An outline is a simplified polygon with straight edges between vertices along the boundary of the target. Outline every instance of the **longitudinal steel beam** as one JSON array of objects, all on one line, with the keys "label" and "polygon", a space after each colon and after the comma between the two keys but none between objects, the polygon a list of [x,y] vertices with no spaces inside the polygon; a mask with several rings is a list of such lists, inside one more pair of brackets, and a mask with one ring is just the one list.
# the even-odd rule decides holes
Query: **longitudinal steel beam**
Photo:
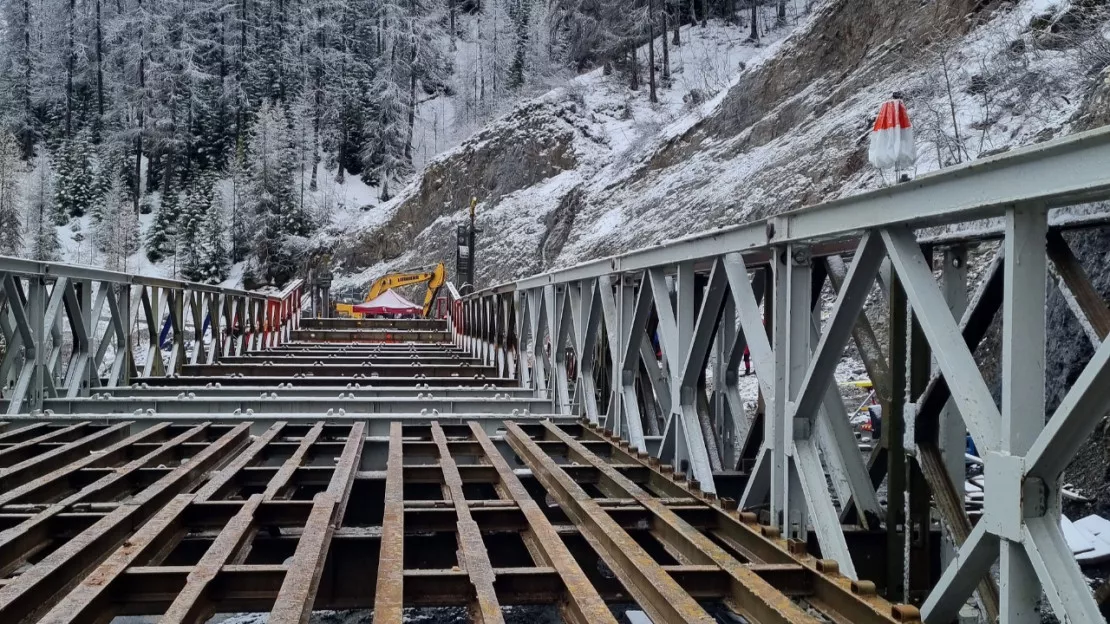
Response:
[{"label": "longitudinal steel beam", "polygon": [[475,590],[474,600],[468,607],[474,621],[483,624],[496,624],[504,621],[494,585],[495,579],[491,563],[483,542],[480,529],[472,517],[466,499],[462,479],[452,455],[442,428],[436,421],[431,424],[432,436],[438,448],[440,467],[443,473],[445,490],[454,504],[457,517],[457,538],[460,567],[466,572]]},{"label": "longitudinal steel beam", "polygon": [[270,624],[304,624],[310,615],[333,534],[343,519],[365,438],[364,423],[355,423],[350,429],[344,447],[326,491],[317,495],[297,548],[288,567],[281,589],[269,617]]},{"label": "longitudinal steel beam", "polygon": [[163,507],[130,538],[125,545],[115,551],[85,579],[65,595],[63,599],[39,620],[43,624],[65,624],[95,621],[113,610],[110,604],[113,594],[124,581],[124,571],[138,561],[155,559],[158,552],[165,548],[169,540],[173,538],[181,516],[194,497],[189,494],[180,494]]},{"label": "longitudinal steel beam", "polygon": [[620,580],[653,621],[666,622],[698,622],[710,624],[716,621],[662,569],[643,548],[609,516],[607,512],[576,483],[515,423],[508,423],[508,441],[543,486],[556,500],[609,568]]},{"label": "longitudinal steel beam", "polygon": [[382,525],[382,543],[379,556],[374,608],[375,621],[381,624],[400,624],[403,620],[404,594],[404,532],[403,443],[401,422],[394,422],[390,427],[384,507]]},{"label": "longitudinal steel beam", "polygon": [[52,607],[59,596],[60,590],[78,580],[90,565],[96,565],[122,544],[136,528],[169,503],[178,494],[185,491],[242,445],[249,431],[249,424],[240,424],[226,433],[215,443],[207,447],[190,461],[174,469],[151,486],[132,498],[129,504],[120,506],[66,543],[0,589],[0,621],[20,622]]},{"label": "longitudinal steel beam", "polygon": [[565,443],[575,458],[597,469],[607,485],[644,506],[653,516],[651,524],[657,538],[688,559],[690,564],[714,566],[724,572],[730,583],[729,607],[750,621],[761,623],[795,623],[816,622],[818,621],[781,594],[768,582],[735,560],[723,549],[691,526],[671,510],[556,426],[546,421],[544,425],[548,435]]},{"label": "longitudinal steel beam", "polygon": [[561,609],[564,621],[570,624],[615,624],[615,619],[590,581],[565,545],[552,525],[484,431],[475,424],[470,424],[471,433],[481,446],[486,459],[496,469],[499,484],[520,509],[527,523],[526,539],[531,543],[532,550],[540,555],[540,564],[552,567],[557,572],[565,587],[566,599]]},{"label": "longitudinal steel beam", "polygon": [[261,495],[255,494],[248,499],[228,524],[224,527],[189,575],[185,585],[160,620],[160,624],[201,624],[214,614],[214,609],[211,603],[212,586],[222,567],[235,559],[236,554],[253,535],[251,528],[254,522],[254,516],[263,499]]}]

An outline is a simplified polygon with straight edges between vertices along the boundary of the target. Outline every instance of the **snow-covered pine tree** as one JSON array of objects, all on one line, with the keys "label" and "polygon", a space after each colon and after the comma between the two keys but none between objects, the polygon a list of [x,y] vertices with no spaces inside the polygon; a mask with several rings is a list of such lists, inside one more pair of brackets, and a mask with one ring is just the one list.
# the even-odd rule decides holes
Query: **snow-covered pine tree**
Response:
[{"label": "snow-covered pine tree", "polygon": [[198,256],[198,274],[196,278],[200,282],[215,284],[227,279],[231,263],[228,248],[226,241],[227,235],[219,206],[214,202],[210,207],[201,227],[200,246]]},{"label": "snow-covered pine tree", "polygon": [[553,0],[548,13],[552,38],[561,43],[551,49],[562,49],[565,56],[564,62],[579,72],[600,65],[609,68],[622,52],[624,39],[624,13],[627,4],[620,0]]},{"label": "snow-covered pine tree", "polygon": [[399,80],[400,67],[385,63],[378,73],[372,87],[374,111],[365,131],[366,136],[371,137],[363,149],[362,156],[365,169],[368,175],[380,185],[380,199],[385,202],[391,198],[391,183],[401,179],[410,172],[410,162],[405,158],[408,145],[406,127],[408,108],[406,92]]},{"label": "snow-covered pine tree", "polygon": [[[177,219],[173,206],[166,206],[166,201],[159,203],[153,220],[147,231],[145,243],[147,258],[152,262],[158,262],[174,254]],[[176,200],[176,193],[171,193],[168,197],[172,197]]]},{"label": "snow-covered pine tree", "polygon": [[226,208],[230,223],[230,255],[232,263],[241,262],[247,258],[251,245],[254,232],[252,228],[253,214],[249,211],[254,209],[249,202],[248,194],[250,190],[250,171],[245,162],[245,152],[241,142],[228,159],[228,177],[230,181],[230,188],[225,198]]},{"label": "snow-covered pine tree", "polygon": [[507,85],[510,90],[518,91],[525,85],[525,74],[528,55],[530,30],[529,26],[531,5],[531,0],[510,0],[508,12],[512,22],[515,38],[513,45],[513,53],[512,62],[508,70]]},{"label": "snow-covered pine tree", "polygon": [[104,268],[120,271],[128,270],[128,259],[140,249],[140,237],[138,217],[131,204],[127,202],[120,176],[114,175],[103,205],[103,213],[100,220],[94,224],[94,237],[102,255]]},{"label": "snow-covered pine tree", "polygon": [[34,260],[49,261],[58,259],[60,246],[56,231],[54,200],[55,195],[54,184],[55,178],[50,158],[45,149],[40,147],[39,152],[31,162],[32,167],[24,192],[25,214],[24,255]]},{"label": "snow-covered pine tree", "polygon": [[205,238],[204,226],[208,219],[208,214],[215,209],[213,179],[208,175],[199,175],[192,180],[187,190],[178,223],[177,248],[182,259],[181,274],[185,279],[193,281],[202,281],[207,273],[204,266],[206,259],[205,247],[208,243]]},{"label": "snow-covered pine tree", "polygon": [[257,284],[267,283],[280,284],[288,280],[296,271],[296,261],[288,242],[289,236],[300,236],[307,232],[307,223],[295,205],[292,186],[295,158],[286,117],[280,106],[264,101],[252,130],[248,153],[250,167],[248,200],[248,214],[254,214],[252,228],[254,232],[252,256],[248,269],[249,278]]},{"label": "snow-covered pine tree", "polygon": [[16,137],[7,131],[0,131],[0,255],[18,255],[22,247],[21,224],[23,220],[23,203],[21,193],[22,180],[26,173],[26,168],[21,158],[21,151]]},{"label": "snow-covered pine tree", "polygon": [[97,187],[92,164],[88,132],[81,132],[72,138],[63,142],[56,171],[55,200],[57,214],[68,217],[81,217],[94,208],[97,194]]},{"label": "snow-covered pine tree", "polygon": [[370,88],[372,112],[368,117],[363,133],[368,139],[361,154],[365,172],[364,179],[380,184],[382,201],[391,198],[390,185],[412,172],[412,142],[418,86],[431,93],[441,89],[451,71],[451,63],[437,31],[439,13],[429,0],[386,0],[380,7],[383,48]]}]

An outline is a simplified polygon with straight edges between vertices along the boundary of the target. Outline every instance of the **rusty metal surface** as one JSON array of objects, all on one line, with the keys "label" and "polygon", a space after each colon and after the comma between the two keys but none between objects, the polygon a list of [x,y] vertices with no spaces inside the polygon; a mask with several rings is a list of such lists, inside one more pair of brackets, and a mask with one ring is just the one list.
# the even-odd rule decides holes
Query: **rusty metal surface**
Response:
[{"label": "rusty metal surface", "polygon": [[467,574],[474,589],[474,602],[468,605],[473,621],[483,624],[493,624],[504,621],[494,586],[494,575],[478,524],[474,520],[467,504],[461,476],[448,444],[442,427],[437,421],[431,424],[432,437],[439,450],[439,463],[443,474],[446,493],[455,507],[457,518],[458,565]]},{"label": "rusty metal surface", "polygon": [[157,512],[168,504],[179,494],[193,486],[243,444],[250,426],[245,423],[233,428],[204,450],[122,504],[52,552],[47,556],[0,588],[0,622],[36,621],[34,617],[53,606],[61,590],[84,577],[97,565],[122,545]]},{"label": "rusty metal surface", "polygon": [[552,567],[560,577],[567,592],[567,600],[563,609],[563,619],[571,624],[603,624],[616,621],[602,599],[551,524],[482,428],[474,422],[470,426],[473,437],[479,442],[485,459],[496,469],[499,484],[505,494],[515,502],[526,519],[527,529],[524,533],[526,544],[540,559],[539,563]]},{"label": "rusty metal surface", "polygon": [[[91,424],[64,433],[55,423],[0,442],[0,453],[48,434],[52,450],[101,435],[67,464],[38,472],[33,480],[0,495],[0,621],[5,624],[105,622],[118,615],[160,615],[163,623],[197,624],[220,612],[270,612],[270,622],[303,624],[314,609],[374,608],[376,622],[401,622],[405,609],[429,606],[468,607],[475,621],[501,621],[504,605],[548,604],[568,623],[616,622],[610,604],[634,602],[658,622],[712,622],[706,603],[724,604],[751,622],[892,622],[893,606],[837,574],[831,563],[818,561],[682,477],[597,430],[566,419],[559,423],[504,423],[504,436],[491,435],[478,423],[391,424],[385,461],[368,459],[364,423],[276,424],[251,437],[251,423],[182,425],[160,422],[136,432],[121,426],[116,442],[103,425]],[[513,450],[524,463],[513,467]]]},{"label": "rusty metal surface", "polygon": [[398,422],[391,423],[387,463],[382,526],[382,540],[379,559],[374,607],[375,621],[381,624],[401,624],[403,618],[404,546],[405,523],[402,424]]},{"label": "rusty metal surface", "polygon": [[311,613],[325,562],[334,532],[342,520],[365,439],[363,423],[357,423],[350,428],[344,447],[326,491],[317,494],[294,555],[288,566],[283,584],[269,618],[270,624],[304,624]]},{"label": "rusty metal surface", "polygon": [[184,587],[160,620],[160,624],[199,624],[207,620],[214,612],[209,598],[212,584],[221,568],[234,559],[236,552],[254,535],[250,530],[254,522],[254,515],[263,499],[261,495],[256,494],[247,500],[242,506],[239,511],[221,531],[204,555],[189,574]]},{"label": "rusty metal surface", "polygon": [[566,444],[573,460],[596,467],[610,486],[622,494],[633,498],[653,514],[652,533],[675,558],[689,564],[714,566],[726,573],[730,579],[730,607],[753,622],[819,622],[757,574],[748,569],[719,546],[641,488],[580,444],[559,427],[547,421],[544,425],[550,435]]},{"label": "rusty metal surface", "polygon": [[690,594],[686,592],[636,540],[617,524],[600,505],[562,470],[554,460],[538,447],[516,423],[508,423],[508,442],[581,531],[586,539],[653,621],[668,622],[702,622],[708,624],[716,622]]}]

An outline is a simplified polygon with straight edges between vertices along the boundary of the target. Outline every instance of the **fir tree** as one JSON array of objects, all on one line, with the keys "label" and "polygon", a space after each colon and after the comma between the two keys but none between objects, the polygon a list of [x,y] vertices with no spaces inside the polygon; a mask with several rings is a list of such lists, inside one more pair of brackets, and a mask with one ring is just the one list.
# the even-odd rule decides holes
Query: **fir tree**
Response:
[{"label": "fir tree", "polygon": [[203,175],[193,180],[188,189],[179,221],[177,244],[183,258],[182,275],[185,279],[193,281],[203,281],[206,275],[205,267],[206,255],[204,248],[208,242],[204,238],[207,234],[204,228],[210,214],[215,208],[213,193],[213,182],[209,176]]},{"label": "fir tree", "polygon": [[250,166],[249,182],[250,214],[254,214],[254,246],[249,276],[257,283],[283,284],[296,271],[296,263],[288,238],[306,234],[308,229],[307,221],[294,202],[292,182],[295,156],[285,115],[280,107],[267,102],[263,104],[251,133],[249,148]]},{"label": "fir tree", "polygon": [[56,173],[55,203],[59,214],[67,217],[81,217],[94,208],[97,200],[97,187],[90,156],[91,150],[87,133],[81,132],[75,137],[63,143]]},{"label": "fir tree", "polygon": [[104,267],[112,270],[127,271],[129,257],[138,251],[140,241],[138,217],[131,204],[127,202],[121,178],[117,174],[113,178],[104,203],[104,211],[100,220],[95,225],[94,234],[97,246],[103,253]]},{"label": "fir tree", "polygon": [[49,156],[44,149],[40,149],[39,154],[32,160],[32,168],[25,191],[25,220],[26,230],[24,254],[33,260],[48,261],[57,260],[60,246],[55,225],[54,190],[54,174]]},{"label": "fir tree", "polygon": [[230,267],[230,258],[225,240],[226,236],[223,221],[218,205],[213,204],[209,209],[201,229],[200,245],[198,256],[198,274],[196,279],[202,282],[215,284],[227,279]]},{"label": "fir tree", "polygon": [[21,233],[22,211],[21,183],[25,170],[17,138],[8,132],[0,132],[0,255],[18,255],[22,245]]},{"label": "fir tree", "polygon": [[227,203],[227,212],[230,216],[230,256],[233,263],[241,262],[247,258],[253,235],[251,225],[253,214],[249,211],[253,209],[249,202],[250,172],[245,163],[245,154],[241,143],[229,159],[229,176],[231,184],[230,192],[225,199]]},{"label": "fir tree", "polygon": [[[171,255],[174,251],[177,220],[172,206],[167,207],[165,200],[159,204],[153,221],[147,232],[145,244],[147,257],[152,262],[158,262]],[[176,199],[176,193],[169,194]]]}]

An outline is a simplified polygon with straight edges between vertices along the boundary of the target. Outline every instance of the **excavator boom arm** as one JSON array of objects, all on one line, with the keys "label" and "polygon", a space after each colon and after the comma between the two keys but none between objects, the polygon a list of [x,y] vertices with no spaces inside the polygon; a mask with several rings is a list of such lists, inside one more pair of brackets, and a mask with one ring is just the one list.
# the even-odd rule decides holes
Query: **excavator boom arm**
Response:
[{"label": "excavator boom arm", "polygon": [[395,273],[384,276],[375,281],[368,292],[364,301],[369,302],[390,289],[422,283],[428,283],[423,306],[423,314],[426,318],[431,314],[434,303],[440,289],[446,283],[446,272],[445,265],[441,262],[435,266],[433,270],[422,272],[415,272]]}]

